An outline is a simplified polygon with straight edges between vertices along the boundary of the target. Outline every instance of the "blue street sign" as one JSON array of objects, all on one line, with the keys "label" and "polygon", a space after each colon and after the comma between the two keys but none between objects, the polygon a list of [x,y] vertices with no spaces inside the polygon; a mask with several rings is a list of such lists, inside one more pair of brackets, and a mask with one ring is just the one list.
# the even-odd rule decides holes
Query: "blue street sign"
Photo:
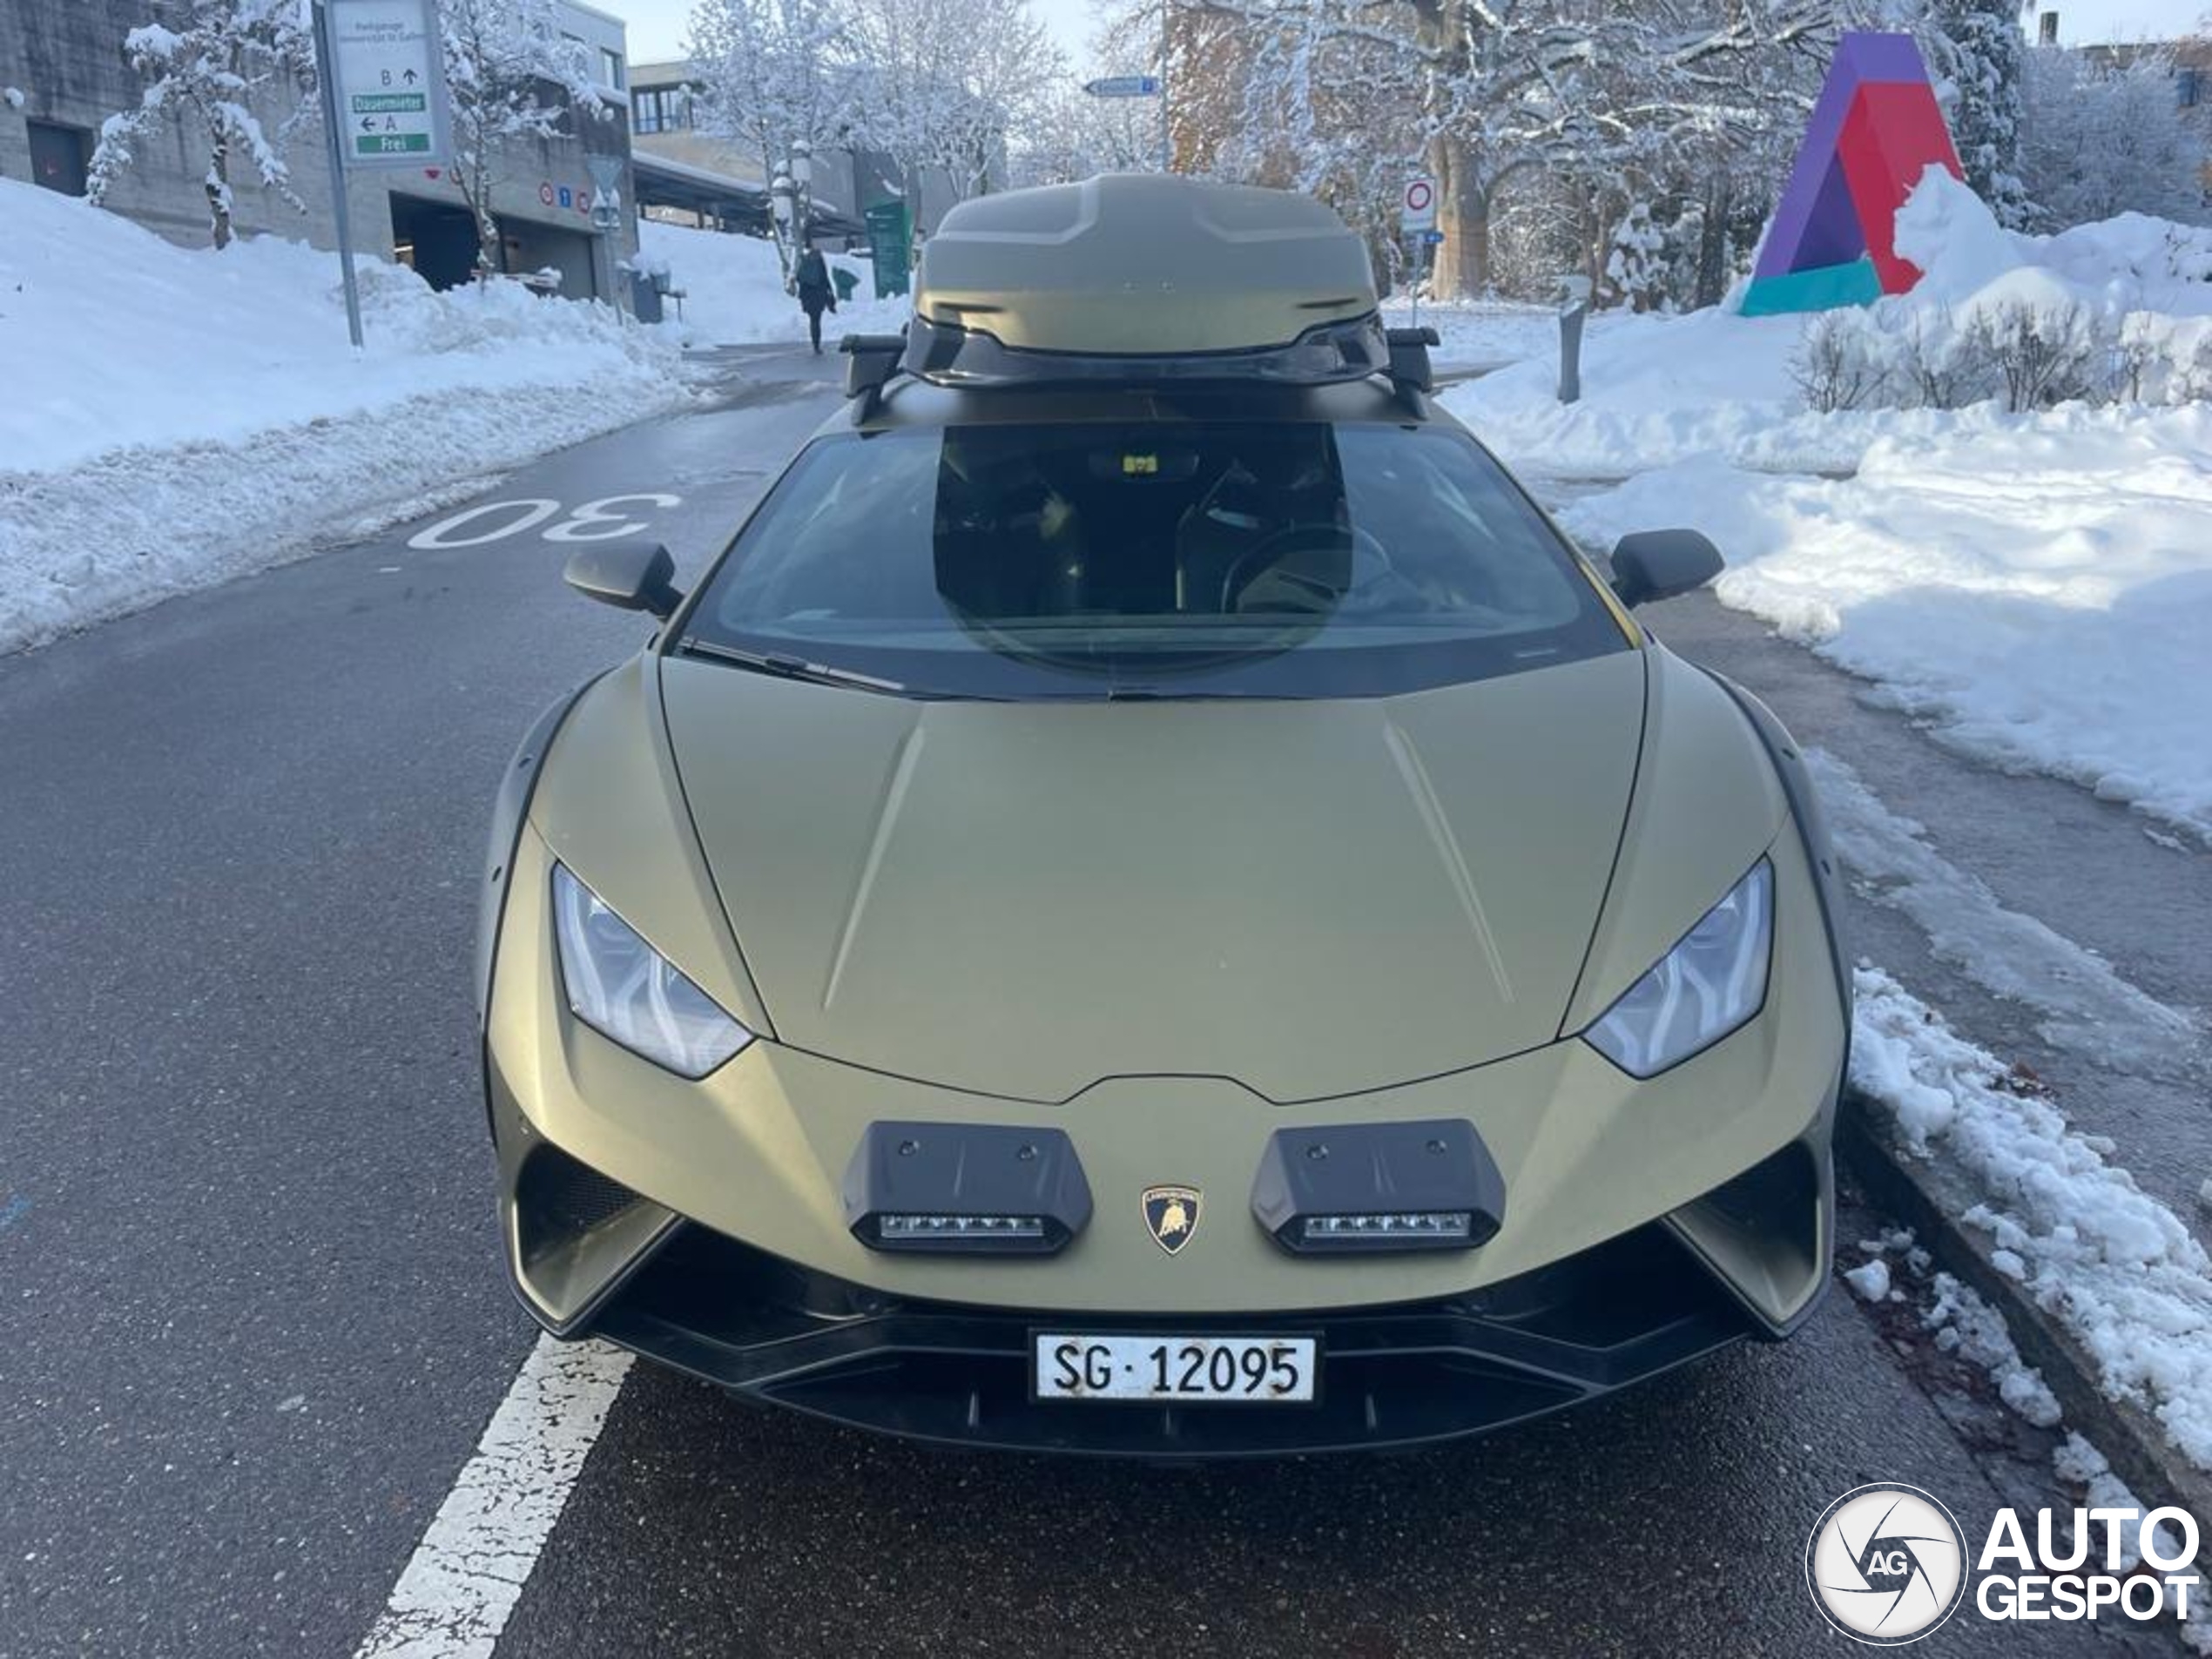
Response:
[{"label": "blue street sign", "polygon": [[1159,78],[1149,75],[1128,75],[1095,79],[1085,84],[1083,90],[1089,95],[1103,98],[1128,98],[1157,96],[1162,90]]}]

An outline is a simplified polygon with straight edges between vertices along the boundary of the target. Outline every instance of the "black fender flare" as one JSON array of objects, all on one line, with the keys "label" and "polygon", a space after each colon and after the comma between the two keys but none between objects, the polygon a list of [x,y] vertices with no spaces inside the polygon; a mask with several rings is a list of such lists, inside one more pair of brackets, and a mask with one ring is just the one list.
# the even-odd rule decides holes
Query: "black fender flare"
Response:
[{"label": "black fender flare", "polygon": [[480,1037],[487,1027],[497,945],[514,860],[523,826],[545,759],[563,724],[582,697],[604,675],[596,675],[543,710],[532,723],[502,776],[495,801],[483,867],[487,873],[480,894],[474,964],[474,975]]},{"label": "black fender flare", "polygon": [[1855,995],[1851,961],[1844,942],[1842,923],[1843,899],[1840,868],[1802,751],[1775,714],[1756,695],[1708,667],[1702,670],[1734,700],[1761,741],[1774,768],[1814,876],[1816,892],[1824,923],[1844,1024],[1844,1070],[1847,1076]]}]

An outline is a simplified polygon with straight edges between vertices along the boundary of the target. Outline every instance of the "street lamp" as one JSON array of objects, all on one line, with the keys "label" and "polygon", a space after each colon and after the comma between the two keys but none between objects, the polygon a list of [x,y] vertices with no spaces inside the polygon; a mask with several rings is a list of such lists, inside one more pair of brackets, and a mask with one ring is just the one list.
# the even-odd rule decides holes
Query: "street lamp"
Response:
[{"label": "street lamp", "polygon": [[796,255],[791,252],[792,247],[792,229],[794,218],[793,185],[789,175],[779,172],[769,185],[772,212],[779,239],[787,255],[786,265],[786,285],[788,292],[795,281]]},{"label": "street lamp", "polygon": [[799,139],[792,144],[789,167],[790,175],[796,186],[794,208],[797,228],[797,243],[803,249],[806,242],[807,231],[811,218],[811,185],[813,174],[812,146],[808,141]]}]

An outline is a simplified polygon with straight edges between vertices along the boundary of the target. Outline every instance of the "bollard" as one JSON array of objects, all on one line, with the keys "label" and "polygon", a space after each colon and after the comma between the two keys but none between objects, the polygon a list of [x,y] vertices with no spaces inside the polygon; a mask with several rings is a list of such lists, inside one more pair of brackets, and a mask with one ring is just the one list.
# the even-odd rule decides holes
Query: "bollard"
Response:
[{"label": "bollard", "polygon": [[1592,284],[1587,277],[1573,274],[1561,278],[1562,299],[1560,313],[1561,342],[1561,363],[1557,396],[1561,403],[1572,403],[1580,401],[1580,354],[1584,324],[1588,312]]}]

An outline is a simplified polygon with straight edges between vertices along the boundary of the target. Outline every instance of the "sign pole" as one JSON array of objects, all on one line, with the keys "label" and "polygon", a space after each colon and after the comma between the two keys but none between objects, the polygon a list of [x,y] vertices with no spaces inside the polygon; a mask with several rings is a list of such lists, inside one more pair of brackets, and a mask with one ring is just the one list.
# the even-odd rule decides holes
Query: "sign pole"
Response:
[{"label": "sign pole", "polygon": [[[1160,99],[1160,168],[1163,174],[1171,172],[1173,160],[1170,135],[1169,91],[1164,73],[1108,77],[1088,81],[1082,88],[1087,95],[1104,98],[1156,97]],[[1162,51],[1163,60],[1167,46],[1165,0],[1163,0]]]},{"label": "sign pole", "polygon": [[1419,327],[1419,288],[1426,262],[1424,251],[1437,239],[1436,227],[1439,213],[1438,192],[1435,179],[1423,173],[1408,179],[1401,192],[1400,231],[1406,239],[1408,254],[1409,284],[1413,327]]},{"label": "sign pole", "polygon": [[338,95],[333,65],[334,55],[330,44],[328,8],[323,0],[312,0],[318,76],[324,114],[335,229],[341,260],[345,299],[351,345],[358,351],[363,347],[364,341],[358,285],[352,244],[347,179],[337,111]]},{"label": "sign pole", "polygon": [[1159,92],[1160,106],[1161,172],[1164,174],[1173,172],[1173,161],[1170,120],[1169,64],[1172,0],[1161,0],[1162,11],[1160,78]]}]

